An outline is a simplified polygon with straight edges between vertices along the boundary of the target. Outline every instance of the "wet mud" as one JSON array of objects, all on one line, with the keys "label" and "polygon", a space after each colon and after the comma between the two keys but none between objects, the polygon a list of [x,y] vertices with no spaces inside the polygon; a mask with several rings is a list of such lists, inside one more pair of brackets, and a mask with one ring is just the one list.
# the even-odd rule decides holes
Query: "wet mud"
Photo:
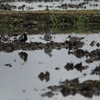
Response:
[{"label": "wet mud", "polygon": [[[2,0],[0,1],[1,4],[0,4],[0,10],[8,10],[8,11],[14,11],[14,10],[18,10],[18,11],[30,11],[30,10],[35,10],[36,6],[31,4],[31,3],[37,2],[37,3],[40,3],[39,5],[37,5],[37,8],[41,10],[41,9],[44,9],[44,10],[56,10],[57,9],[57,10],[68,10],[68,9],[71,9],[72,10],[72,9],[76,9],[79,10],[80,9],[84,10],[84,9],[89,9],[89,8],[96,9],[97,8],[98,9],[99,8],[99,4],[98,3],[100,2],[98,0],[95,1],[95,0],[81,0],[78,2],[78,0],[76,0],[76,2],[75,2],[75,0],[68,0],[66,1],[66,0]],[[42,3],[52,3],[52,5],[49,5],[48,4],[44,6],[43,4],[41,4],[41,1]],[[19,5],[16,5],[16,2],[21,2],[22,4],[20,6]],[[11,4],[10,3],[15,2],[15,3]],[[58,4],[56,5],[57,2]],[[78,3],[76,3],[77,1]],[[24,3],[24,2],[26,2]],[[27,3],[29,3],[27,4]],[[67,1],[68,1],[68,2]],[[23,3],[22,3],[23,2]],[[89,6],[89,7],[88,7]]]},{"label": "wet mud", "polygon": [[48,96],[46,97],[51,97],[55,95],[57,95],[56,91],[57,92],[59,92],[65,97],[66,97],[70,95],[74,95],[79,94],[85,97],[92,98],[94,95],[99,96],[100,94],[99,90],[100,88],[100,82],[95,80],[94,81],[92,80],[88,80],[81,83],[79,81],[77,77],[76,79],[70,80],[66,79],[65,81],[58,83],[61,85],[55,86],[57,85],[53,86],[49,86],[48,88],[50,91],[43,94],[42,95],[43,97]]},{"label": "wet mud", "polygon": [[1,11],[0,14],[0,29],[1,33],[0,34],[5,33],[15,33],[27,31],[29,35],[30,34],[35,33],[33,34],[38,34],[38,33],[43,31],[46,32],[50,30],[53,30],[55,32],[59,32],[57,33],[64,32],[70,32],[75,31],[79,33],[80,32],[86,32],[88,33],[93,32],[91,33],[99,32],[100,30],[100,12],[99,10],[95,10],[87,11],[84,10],[84,11],[52,11],[43,11],[25,12],[12,12]]},{"label": "wet mud", "polygon": [[[18,50],[22,50],[26,51],[26,50],[30,51],[39,50],[44,50],[45,53],[49,55],[49,57],[52,57],[52,55],[51,53],[53,49],[61,50],[62,48],[66,49],[67,52],[65,52],[69,54],[67,55],[72,55],[80,59],[85,57],[87,59],[83,62],[86,62],[86,66],[85,64],[84,66],[82,62],[73,63],[75,62],[67,62],[65,66],[63,66],[67,73],[68,70],[69,71],[78,70],[76,71],[81,72],[90,68],[91,66],[88,64],[98,61],[100,61],[100,48],[99,50],[100,43],[95,40],[92,40],[89,45],[91,47],[95,46],[99,49],[95,49],[91,51],[85,50],[81,48],[85,45],[85,42],[83,41],[76,41],[72,43],[71,41],[66,40],[63,42],[58,42],[52,41],[44,43],[40,42],[24,42],[18,41],[18,39],[13,40],[9,40],[9,38],[5,35],[1,35],[0,40],[0,51],[2,51],[8,53],[14,52],[14,51]],[[67,79],[65,81],[61,81],[60,80],[59,85],[53,85],[46,88],[50,91],[48,91],[41,94],[42,97],[48,97],[50,98],[61,93],[63,97],[66,97],[70,95],[76,96],[74,95],[79,94],[85,97],[92,98],[94,96],[99,96],[100,94],[100,81],[96,80],[86,80],[80,83],[79,80],[79,78],[76,78],[71,80]],[[50,76],[52,74],[48,71],[44,71],[46,72],[40,72],[37,77],[40,81],[44,81],[49,82],[50,80]],[[25,52],[19,52],[18,54],[21,59],[25,62],[27,62],[28,56],[29,55]],[[92,70],[91,71],[90,75],[100,75],[100,66],[94,66],[96,67]],[[12,68],[13,66],[9,63],[5,63],[4,66]],[[59,67],[55,67],[55,70],[58,71],[61,69]],[[84,73],[82,77],[84,77],[88,74]],[[18,34],[14,34],[14,36],[18,36]],[[16,62],[16,60],[13,61]],[[41,64],[41,62],[38,63]]]},{"label": "wet mud", "polygon": [[60,43],[51,41],[51,42],[46,44],[41,42],[37,42],[25,43],[17,41],[13,41],[15,42],[8,43],[4,43],[0,42],[0,51],[9,52],[13,52],[15,50],[22,50],[20,49],[25,50],[39,50],[43,49],[47,47],[47,48],[58,49],[65,48],[66,47],[66,43],[62,42]]},{"label": "wet mud", "polygon": [[[26,42],[22,41],[24,42],[18,40],[17,38],[18,36],[18,34],[16,34],[9,36],[3,34],[3,35],[0,36],[0,51],[8,52],[6,53],[12,52],[16,50],[40,50],[44,49],[44,52],[48,54],[50,55],[48,56],[53,56],[50,54],[52,51],[52,49],[56,49],[59,50],[63,48],[66,48],[64,49],[68,50],[68,55],[73,55],[77,57],[78,58],[86,57],[87,58],[86,61],[87,63],[91,63],[95,61],[99,61],[100,59],[99,54],[100,56],[100,48],[99,50],[100,43],[93,40],[92,42],[91,40],[90,46],[97,46],[98,48],[98,49],[90,51],[82,49],[81,48],[86,44],[82,41],[76,41],[72,43],[71,42],[71,41],[66,40],[63,42],[57,42],[50,40],[52,41],[44,43],[40,42]],[[19,56],[23,58],[22,56],[26,56],[27,58],[27,53],[26,55],[23,51],[22,53],[19,53]],[[11,39],[12,36],[14,38],[14,40],[11,40]],[[17,36],[15,39],[14,37],[14,36]],[[42,37],[39,38],[42,39]],[[26,60],[25,58],[24,61]],[[72,64],[71,65],[72,67]]]}]

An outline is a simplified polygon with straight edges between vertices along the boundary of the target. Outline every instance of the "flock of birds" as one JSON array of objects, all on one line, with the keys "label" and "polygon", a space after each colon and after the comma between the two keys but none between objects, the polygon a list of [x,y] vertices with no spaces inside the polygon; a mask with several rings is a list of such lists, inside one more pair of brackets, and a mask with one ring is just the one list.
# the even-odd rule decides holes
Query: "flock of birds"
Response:
[{"label": "flock of birds", "polygon": [[[66,39],[66,41],[68,37],[69,39],[70,45],[73,45],[74,43],[79,41],[79,42],[86,37],[81,37],[73,36],[69,35]],[[45,38],[40,38],[46,41],[52,41],[52,32],[50,30],[50,32],[45,34],[44,37]],[[49,47],[48,43],[44,49],[44,52],[50,56],[48,57],[52,57],[52,53],[51,55],[52,49],[50,45]],[[27,32],[23,32],[25,33],[21,35],[18,39],[18,41],[23,42],[27,41],[28,37],[27,36]]]},{"label": "flock of birds", "polygon": [[[81,41],[81,40],[85,38],[86,37],[82,37],[72,36],[70,35],[65,39],[69,38],[70,43],[74,44],[72,43],[76,42]],[[25,33],[21,35],[18,39],[18,41],[23,42],[27,41],[28,37],[27,36],[27,32],[23,32]],[[51,41],[52,39],[52,32],[48,32],[50,33],[45,34],[43,39],[46,41]]]}]

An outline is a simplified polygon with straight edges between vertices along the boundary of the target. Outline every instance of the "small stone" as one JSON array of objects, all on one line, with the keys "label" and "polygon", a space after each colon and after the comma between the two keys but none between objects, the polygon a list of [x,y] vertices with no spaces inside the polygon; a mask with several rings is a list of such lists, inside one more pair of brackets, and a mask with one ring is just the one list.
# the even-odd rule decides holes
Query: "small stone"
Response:
[{"label": "small stone", "polygon": [[58,70],[61,68],[57,67],[54,69]]}]

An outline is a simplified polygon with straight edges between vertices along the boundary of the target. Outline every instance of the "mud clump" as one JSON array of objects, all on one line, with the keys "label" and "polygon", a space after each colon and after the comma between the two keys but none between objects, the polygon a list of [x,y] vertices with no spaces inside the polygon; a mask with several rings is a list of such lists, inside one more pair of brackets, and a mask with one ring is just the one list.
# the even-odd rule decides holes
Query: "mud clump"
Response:
[{"label": "mud clump", "polygon": [[11,67],[13,66],[10,64],[4,64],[4,66]]},{"label": "mud clump", "polygon": [[74,64],[73,63],[68,63],[63,67],[66,69],[69,71],[69,70],[73,70],[74,65],[73,67]]},{"label": "mud clump", "polygon": [[[79,78],[74,79],[70,80],[66,79],[65,81],[59,83],[61,84],[58,86],[49,86],[48,90],[49,89],[52,91],[48,91],[54,95],[51,96],[57,95],[53,93],[58,92],[59,92],[65,97],[71,95],[81,94],[82,96],[86,97],[91,98],[95,95],[100,95],[100,91],[99,93],[100,87],[100,81],[94,80],[87,80],[81,83],[79,82]],[[41,95],[43,95],[48,96],[48,92],[45,93]]]},{"label": "mud clump", "polygon": [[100,75],[100,64],[99,66],[95,66],[97,67],[93,70],[92,69],[91,76],[93,74]]},{"label": "mud clump", "polygon": [[26,50],[34,50],[45,49],[43,48],[47,47],[48,44],[48,48],[50,45],[52,49],[58,49],[65,48],[66,47],[66,43],[64,42],[59,42],[61,43],[50,41],[52,42],[47,43],[37,42],[32,42],[28,43],[24,42],[14,41],[10,43],[6,43],[0,42],[0,51],[9,52],[13,52],[15,50],[21,50],[19,49]]},{"label": "mud clump", "polygon": [[50,74],[47,70],[45,74],[42,72],[38,75],[38,78],[42,81],[45,79],[47,83],[50,79]]},{"label": "mud clump", "polygon": [[63,67],[68,71],[76,69],[78,71],[82,72],[82,70],[84,70],[88,68],[90,66],[85,65],[84,67],[81,62],[76,64],[75,66],[74,63],[70,62],[72,63],[68,63]]},{"label": "mud clump", "polygon": [[98,49],[91,51],[89,54],[89,58],[87,59],[86,60],[87,63],[93,63],[95,61],[99,61],[100,59],[100,55],[99,57],[100,53],[100,49]]}]

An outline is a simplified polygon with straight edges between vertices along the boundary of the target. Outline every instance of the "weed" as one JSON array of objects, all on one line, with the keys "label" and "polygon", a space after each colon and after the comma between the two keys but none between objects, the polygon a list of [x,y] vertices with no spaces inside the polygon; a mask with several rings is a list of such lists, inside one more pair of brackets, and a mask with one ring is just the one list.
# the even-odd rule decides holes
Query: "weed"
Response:
[{"label": "weed", "polygon": [[57,16],[56,16],[52,14],[50,17],[51,21],[51,22],[54,26],[58,25],[58,20]]},{"label": "weed", "polygon": [[5,16],[5,17],[1,19],[1,26],[3,27],[7,27],[8,26],[9,18],[10,17]]}]

